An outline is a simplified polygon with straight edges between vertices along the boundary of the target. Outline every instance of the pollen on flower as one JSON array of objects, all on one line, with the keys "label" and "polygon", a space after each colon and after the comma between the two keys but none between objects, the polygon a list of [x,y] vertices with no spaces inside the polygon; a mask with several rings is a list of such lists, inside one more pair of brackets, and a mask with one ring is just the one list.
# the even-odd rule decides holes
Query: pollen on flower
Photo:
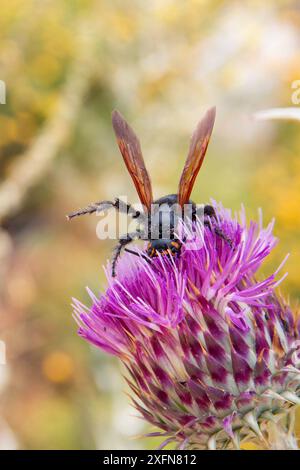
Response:
[{"label": "pollen on flower", "polygon": [[173,441],[178,448],[199,449],[212,448],[239,448],[244,441],[267,448],[273,448],[275,422],[281,436],[286,433],[285,445],[290,448],[297,448],[291,427],[294,409],[300,402],[300,358],[299,323],[290,308],[276,292],[276,288],[283,278],[277,278],[282,262],[277,271],[264,279],[257,279],[257,271],[277,242],[272,233],[274,222],[263,228],[262,221],[246,223],[244,210],[237,216],[232,216],[230,211],[213,202],[217,217],[216,223],[226,237],[218,237],[218,232],[198,221],[191,227],[180,226],[178,237],[184,240],[180,256],[174,257],[160,255],[148,262],[144,254],[140,258],[126,253],[120,261],[117,278],[112,278],[107,269],[108,287],[100,299],[90,292],[92,304],[89,308],[74,299],[74,315],[79,324],[79,335],[107,353],[118,356],[125,364],[129,375],[127,379],[133,393],[133,404],[146,421],[159,428],[167,443]]}]

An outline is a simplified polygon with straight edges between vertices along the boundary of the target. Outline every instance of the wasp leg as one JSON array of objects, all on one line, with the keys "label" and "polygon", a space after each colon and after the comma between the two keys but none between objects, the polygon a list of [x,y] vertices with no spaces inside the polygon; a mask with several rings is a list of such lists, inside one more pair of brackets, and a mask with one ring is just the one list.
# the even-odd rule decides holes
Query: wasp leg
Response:
[{"label": "wasp leg", "polygon": [[231,249],[233,248],[233,244],[231,239],[225,235],[223,231],[218,227],[217,227],[209,221],[212,220],[216,223],[217,223],[217,217],[214,208],[210,205],[205,205],[204,210],[204,216],[211,220],[204,219],[204,225],[209,227],[209,228],[214,230],[215,234],[219,236],[221,238],[229,245]]},{"label": "wasp leg", "polygon": [[109,209],[114,208],[120,212],[125,213],[129,215],[133,218],[137,218],[141,215],[140,211],[135,210],[132,205],[126,203],[118,198],[116,198],[114,202],[110,201],[104,201],[93,203],[82,209],[80,209],[67,215],[67,217],[69,220],[75,217],[87,214],[92,214],[92,213],[104,211]]},{"label": "wasp leg", "polygon": [[123,248],[127,245],[133,241],[137,239],[141,239],[142,237],[142,232],[139,230],[136,231],[131,233],[127,233],[125,237],[120,239],[119,242],[115,248],[114,253],[112,260],[112,277],[116,277],[116,265],[119,257]]},{"label": "wasp leg", "polygon": [[231,239],[224,234],[222,230],[218,227],[214,227],[214,230],[216,234],[217,235],[221,238],[228,244],[231,249],[233,249],[233,244]]},{"label": "wasp leg", "polygon": [[205,205],[204,208],[204,216],[207,216],[211,218],[216,220],[216,214],[214,209],[213,206],[209,205]]},{"label": "wasp leg", "polygon": [[149,257],[141,253],[139,253],[133,250],[126,248],[124,248],[124,252],[125,251],[136,256],[141,257],[149,263],[151,263],[151,261]]}]

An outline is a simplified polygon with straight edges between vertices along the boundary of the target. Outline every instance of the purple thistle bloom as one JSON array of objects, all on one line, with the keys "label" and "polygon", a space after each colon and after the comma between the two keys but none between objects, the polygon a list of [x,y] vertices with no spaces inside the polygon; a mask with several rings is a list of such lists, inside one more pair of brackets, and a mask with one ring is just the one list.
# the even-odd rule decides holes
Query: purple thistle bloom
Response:
[{"label": "purple thistle bloom", "polygon": [[276,240],[272,234],[273,222],[264,229],[261,222],[247,225],[243,209],[238,219],[220,205],[213,203],[218,217],[217,225],[232,242],[232,246],[199,221],[194,225],[193,234],[185,226],[181,226],[181,236],[189,235],[179,258],[159,256],[149,263],[143,258],[135,257],[128,253],[124,254],[118,266],[118,278],[112,278],[107,268],[108,290],[99,299],[91,292],[92,306],[87,308],[78,301],[74,300],[74,314],[80,325],[79,335],[108,353],[118,356],[125,365],[129,374],[128,382],[134,394],[133,403],[144,419],[159,428],[167,443],[174,441],[179,448],[199,449],[212,448],[238,448],[243,441],[252,441],[265,448],[296,447],[292,426],[292,418],[296,405],[300,403],[300,355],[299,326],[289,307],[274,291],[279,282],[275,278],[279,270],[262,281],[256,279],[257,270],[276,244]]}]

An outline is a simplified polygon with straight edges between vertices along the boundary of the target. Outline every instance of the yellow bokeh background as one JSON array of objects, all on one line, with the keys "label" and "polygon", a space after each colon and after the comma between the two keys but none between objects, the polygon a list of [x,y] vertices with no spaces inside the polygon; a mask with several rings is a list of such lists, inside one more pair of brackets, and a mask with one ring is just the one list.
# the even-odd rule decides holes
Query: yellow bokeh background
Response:
[{"label": "yellow bokeh background", "polygon": [[300,79],[300,11],[295,2],[286,0],[253,1],[191,0],[154,0],[150,2],[139,0],[11,0],[1,4],[0,27],[0,79],[6,84],[6,104],[0,104],[0,339],[6,343],[6,365],[0,364],[0,448],[42,449],[153,448],[159,444],[155,439],[138,439],[134,437],[153,430],[139,420],[129,404],[120,366],[116,360],[91,347],[77,336],[70,304],[72,296],[89,303],[85,285],[97,292],[106,287],[103,268],[115,242],[98,240],[95,231],[97,219],[89,216],[67,224],[64,214],[90,202],[125,195],[134,203],[138,198],[118,152],[111,126],[111,112],[115,107],[123,113],[139,135],[156,197],[176,191],[191,132],[204,111],[212,105],[217,105],[217,120],[206,160],[193,192],[195,202],[207,201],[212,197],[236,211],[243,202],[249,217],[257,218],[257,208],[262,207],[265,223],[275,216],[275,234],[280,241],[261,273],[269,275],[289,251],[290,257],[283,269],[290,273],[280,288],[296,309],[300,291],[299,269],[300,261],[300,122],[255,121],[253,114],[264,108],[292,106],[293,81]]}]

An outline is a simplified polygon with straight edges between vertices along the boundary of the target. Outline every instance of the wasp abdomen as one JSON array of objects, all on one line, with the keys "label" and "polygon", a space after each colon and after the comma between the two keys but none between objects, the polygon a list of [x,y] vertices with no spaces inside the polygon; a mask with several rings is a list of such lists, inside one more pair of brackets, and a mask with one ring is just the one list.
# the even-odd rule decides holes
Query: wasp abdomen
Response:
[{"label": "wasp abdomen", "polygon": [[147,254],[152,258],[158,256],[158,253],[165,255],[169,255],[174,256],[180,253],[181,248],[182,244],[179,240],[158,239],[156,240],[152,240],[148,243],[147,250]]}]

